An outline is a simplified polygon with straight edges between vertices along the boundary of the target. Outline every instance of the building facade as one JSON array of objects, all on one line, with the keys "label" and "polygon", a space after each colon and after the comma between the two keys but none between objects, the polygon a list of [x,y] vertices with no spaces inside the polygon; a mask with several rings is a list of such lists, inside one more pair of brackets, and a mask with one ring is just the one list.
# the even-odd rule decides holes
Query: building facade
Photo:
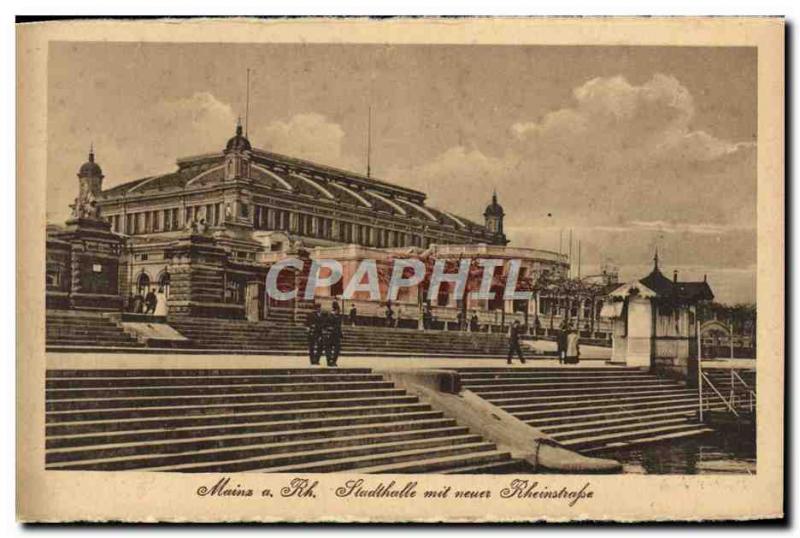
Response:
[{"label": "building facade", "polygon": [[[108,251],[118,278],[108,291],[121,297],[123,304],[155,287],[166,288],[170,314],[259,319],[268,315],[271,305],[265,294],[265,276],[274,262],[286,256],[329,257],[341,260],[347,271],[359,260],[425,255],[448,259],[489,257],[522,260],[521,280],[533,280],[543,273],[564,276],[568,271],[567,256],[543,250],[509,247],[503,228],[504,212],[494,192],[482,224],[427,205],[425,193],[373,178],[253,148],[238,124],[234,135],[219,153],[178,159],[175,172],[142,178],[103,190],[103,175],[93,151],[79,171],[79,194],[73,211],[105,230],[116,246]],[[540,315],[541,301],[474,301],[441,294],[432,302],[442,320],[455,317],[457,310],[477,310],[483,320],[504,323],[506,315],[519,317],[529,324]],[[66,229],[52,226],[48,231],[48,306],[68,307],[70,302],[56,301],[56,295],[69,295],[73,278],[65,279],[72,258],[65,254]],[[419,295],[408,289],[399,301],[412,309],[419,306]],[[320,290],[320,301],[338,294],[335,290]],[[365,311],[379,307],[363,305]]]}]

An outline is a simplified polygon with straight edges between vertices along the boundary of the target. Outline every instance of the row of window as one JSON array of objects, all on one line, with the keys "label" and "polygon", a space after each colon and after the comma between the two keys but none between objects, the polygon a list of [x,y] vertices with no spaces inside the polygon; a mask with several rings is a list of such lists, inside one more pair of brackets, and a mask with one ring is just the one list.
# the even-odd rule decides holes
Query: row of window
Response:
[{"label": "row of window", "polygon": [[[432,242],[436,242],[436,238],[349,222],[337,221],[327,217],[318,216],[261,206],[254,206],[253,227],[259,230],[277,230],[295,233],[300,235],[381,248],[402,247],[412,246],[428,248]],[[181,208],[173,208],[114,215],[110,217],[113,231],[130,235],[180,230],[185,223],[193,220],[199,222],[204,221],[208,225],[220,225],[225,219],[225,211],[222,203],[187,206],[183,216]],[[249,207],[245,204],[239,204],[239,215],[245,218],[249,218]]]},{"label": "row of window", "polygon": [[185,207],[185,214],[182,219],[181,208],[172,208],[124,214],[111,215],[110,220],[113,231],[130,235],[178,230],[187,222],[194,220],[198,222],[203,221],[209,225],[220,225],[223,220],[223,211],[221,203]]},{"label": "row of window", "polygon": [[[581,302],[576,300],[570,301],[564,298],[542,297],[539,301],[539,314],[544,316],[553,315],[564,316],[569,308],[569,316],[573,318],[577,317],[579,308],[582,306],[581,313],[582,318],[592,318],[592,300],[585,300]],[[596,301],[594,317],[599,317],[602,306],[602,301]]]},{"label": "row of window", "polygon": [[427,248],[436,239],[420,235],[385,229],[343,221],[338,221],[325,217],[292,212],[261,206],[255,206],[253,224],[255,229],[266,230],[278,230],[287,231],[308,237],[314,237],[348,243],[352,243],[381,248],[386,247],[397,247],[414,246]]}]

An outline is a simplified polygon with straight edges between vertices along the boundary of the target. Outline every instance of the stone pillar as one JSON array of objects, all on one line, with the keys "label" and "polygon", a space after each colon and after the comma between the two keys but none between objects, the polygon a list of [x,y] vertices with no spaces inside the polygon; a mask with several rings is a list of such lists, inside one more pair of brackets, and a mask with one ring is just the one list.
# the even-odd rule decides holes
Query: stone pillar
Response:
[{"label": "stone pillar", "polygon": [[229,318],[240,319],[244,317],[244,305],[225,303],[225,270],[227,262],[227,255],[224,249],[217,245],[213,237],[196,234],[186,234],[165,250],[165,258],[169,261],[170,283],[170,315],[185,316]]},{"label": "stone pillar", "polygon": [[119,261],[124,243],[124,239],[110,231],[110,223],[100,218],[79,217],[68,220],[66,229],[56,234],[58,240],[69,245],[69,263],[67,267],[69,284],[69,299],[66,303],[69,308],[99,310],[120,310],[123,302],[119,290]]}]

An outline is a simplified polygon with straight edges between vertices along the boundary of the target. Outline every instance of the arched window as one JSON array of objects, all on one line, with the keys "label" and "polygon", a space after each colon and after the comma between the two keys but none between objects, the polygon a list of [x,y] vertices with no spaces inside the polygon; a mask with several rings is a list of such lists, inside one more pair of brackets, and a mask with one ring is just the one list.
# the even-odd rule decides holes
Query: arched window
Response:
[{"label": "arched window", "polygon": [[137,294],[141,295],[145,295],[149,289],[150,285],[150,277],[143,271],[139,276],[137,280]]},{"label": "arched window", "polygon": [[166,297],[169,297],[170,283],[170,276],[169,272],[165,269],[159,276],[158,283],[159,289],[163,291]]}]

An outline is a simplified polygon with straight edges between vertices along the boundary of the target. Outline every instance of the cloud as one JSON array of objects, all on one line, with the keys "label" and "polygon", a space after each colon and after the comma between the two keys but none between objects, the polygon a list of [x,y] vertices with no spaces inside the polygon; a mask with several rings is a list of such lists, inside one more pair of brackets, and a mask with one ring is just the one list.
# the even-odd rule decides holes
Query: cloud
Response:
[{"label": "cloud", "polygon": [[[633,84],[621,76],[593,78],[573,89],[571,105],[550,111],[536,119],[522,119],[510,125],[503,154],[493,155],[480,148],[453,147],[431,161],[403,170],[392,170],[391,178],[427,189],[433,203],[478,219],[492,187],[496,185],[510,225],[558,226],[629,227],[632,222],[665,222],[676,232],[721,233],[730,227],[753,228],[756,222],[756,148],[754,142],[730,140],[692,126],[696,116],[693,96],[674,76],[657,73],[642,84]],[[651,227],[655,233],[667,231],[667,226]],[[458,178],[459,189],[450,188],[452,178]]]},{"label": "cloud", "polygon": [[[454,146],[427,163],[391,171],[389,177],[429,193],[429,202],[479,221],[494,186],[506,213],[506,232],[513,245],[558,250],[568,251],[568,229],[573,229],[575,241],[582,240],[582,263],[598,265],[609,261],[633,271],[650,259],[657,245],[666,264],[693,264],[715,277],[724,300],[755,300],[754,270],[746,270],[756,262],[756,147],[754,142],[730,140],[693,127],[695,104],[690,92],[673,76],[657,74],[638,86],[619,76],[592,79],[573,89],[571,104],[534,119],[524,119],[509,125],[504,153],[496,155],[477,147]],[[728,279],[728,268],[744,272]]]},{"label": "cloud", "polygon": [[263,126],[252,129],[251,141],[257,146],[271,151],[337,167],[349,167],[353,164],[350,159],[343,154],[343,142],[346,134],[340,125],[317,113],[303,113],[294,115],[286,121],[274,121]]},{"label": "cloud", "polygon": [[423,191],[428,195],[432,205],[437,205],[450,211],[460,212],[464,216],[479,216],[491,198],[492,187],[502,182],[512,172],[513,164],[512,160],[505,157],[496,157],[488,156],[475,148],[457,146],[449,149],[431,161],[409,169],[395,168],[389,170],[387,176],[395,179],[403,185]]}]

